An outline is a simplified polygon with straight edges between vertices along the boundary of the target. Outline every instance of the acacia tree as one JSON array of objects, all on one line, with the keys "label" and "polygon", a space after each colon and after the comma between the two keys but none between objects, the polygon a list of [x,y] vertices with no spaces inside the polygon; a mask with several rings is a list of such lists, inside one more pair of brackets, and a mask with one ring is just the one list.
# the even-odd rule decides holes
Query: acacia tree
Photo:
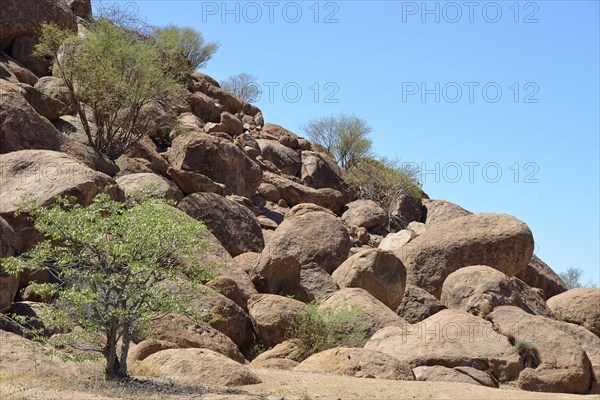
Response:
[{"label": "acacia tree", "polygon": [[597,287],[590,278],[585,286],[581,281],[581,278],[583,274],[583,270],[579,268],[569,267],[565,272],[559,273],[559,275],[569,290],[570,289],[582,287]]},{"label": "acacia tree", "polygon": [[185,73],[192,72],[205,66],[218,49],[219,44],[213,42],[205,44],[202,34],[191,28],[183,28],[172,25],[155,29],[152,35],[161,53],[161,62],[165,70],[177,73]]},{"label": "acacia tree", "polygon": [[[90,206],[84,207],[75,203],[73,198],[58,197],[54,205],[28,211],[35,220],[34,228],[46,237],[32,250],[19,256],[3,259],[4,268],[10,273],[15,274],[27,269],[47,270],[54,276],[57,283],[34,284],[34,293],[55,299],[36,317],[46,326],[53,326],[67,333],[48,337],[37,335],[38,340],[70,349],[100,352],[106,360],[105,375],[108,380],[127,377],[127,357],[132,337],[146,327],[154,317],[164,313],[175,312],[199,316],[197,310],[189,309],[189,302],[173,293],[162,283],[175,280],[184,276],[194,284],[205,282],[210,276],[208,265],[200,265],[193,255],[209,246],[198,236],[207,229],[202,223],[164,205],[164,200],[147,198],[131,198],[127,204],[115,201],[105,194],[97,195]],[[81,342],[101,344],[82,349]],[[121,340],[121,355],[117,358],[117,343]],[[99,334],[104,334],[105,340],[98,342]]]},{"label": "acacia tree", "polygon": [[393,214],[401,197],[407,195],[416,198],[421,198],[420,183],[418,179],[418,171],[411,168],[401,166],[397,160],[391,160],[384,157],[379,160],[368,158],[361,158],[345,173],[344,178],[347,184],[355,189],[359,198],[373,200],[388,212],[388,231],[390,228]]},{"label": "acacia tree", "polygon": [[241,73],[230,77],[225,81],[221,82],[221,87],[245,101],[251,103],[257,101],[260,97],[262,92],[260,87],[257,83],[257,78],[251,74]]},{"label": "acacia tree", "polygon": [[353,115],[349,116],[344,114],[340,114],[314,119],[309,122],[302,128],[312,142],[324,147],[329,152],[333,155],[341,167],[347,170],[356,164],[358,160],[371,154],[372,146],[372,142],[368,137],[372,130],[365,120]]},{"label": "acacia tree", "polygon": [[[43,24],[40,31],[40,40],[33,54],[53,61],[53,73],[62,78],[72,97],[89,143],[97,152],[115,160],[131,147],[145,134],[152,130],[156,122],[151,113],[146,111],[154,104],[167,104],[171,102],[175,81],[207,61],[217,49],[211,44],[203,47],[203,41],[199,33],[192,30],[173,27],[158,30],[154,38],[150,39],[133,30],[122,28],[103,18],[89,24],[84,34],[78,36],[53,24]],[[93,121],[98,129],[93,129],[89,121]]]}]

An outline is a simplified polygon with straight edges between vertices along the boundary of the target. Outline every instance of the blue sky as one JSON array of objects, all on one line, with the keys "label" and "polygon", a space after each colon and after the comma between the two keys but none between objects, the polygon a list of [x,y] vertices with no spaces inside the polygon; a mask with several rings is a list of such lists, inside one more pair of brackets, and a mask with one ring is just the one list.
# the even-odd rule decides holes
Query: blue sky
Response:
[{"label": "blue sky", "polygon": [[280,124],[300,134],[301,125],[312,118],[340,112],[353,113],[370,123],[376,153],[421,166],[424,190],[432,197],[450,200],[473,212],[492,212],[512,214],[530,225],[536,241],[536,253],[558,272],[572,266],[585,270],[584,281],[600,282],[599,237],[599,152],[600,144],[599,1],[477,1],[471,2],[423,1],[270,1],[244,2],[151,0],[134,2],[134,7],[154,25],[190,26],[202,32],[208,41],[219,41],[221,48],[203,71],[221,81],[241,71],[255,75],[264,90],[258,104],[268,122]]}]

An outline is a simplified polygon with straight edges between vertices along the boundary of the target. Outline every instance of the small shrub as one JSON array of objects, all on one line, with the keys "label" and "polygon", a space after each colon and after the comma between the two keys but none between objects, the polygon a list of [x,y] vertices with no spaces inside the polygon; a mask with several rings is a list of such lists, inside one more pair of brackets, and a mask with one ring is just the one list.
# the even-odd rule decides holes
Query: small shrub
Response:
[{"label": "small shrub", "polygon": [[361,346],[366,336],[367,326],[363,325],[357,325],[357,320],[363,312],[358,307],[349,305],[332,310],[320,310],[317,303],[309,303],[305,309],[294,317],[290,322],[290,326],[288,329],[288,336],[299,341],[298,345],[304,359],[313,354],[332,348],[340,346],[356,347]]},{"label": "small shrub", "polygon": [[534,344],[528,341],[521,340],[517,340],[514,344],[517,352],[523,361],[525,367],[530,368],[537,368],[540,363],[540,358],[538,350],[535,348]]}]

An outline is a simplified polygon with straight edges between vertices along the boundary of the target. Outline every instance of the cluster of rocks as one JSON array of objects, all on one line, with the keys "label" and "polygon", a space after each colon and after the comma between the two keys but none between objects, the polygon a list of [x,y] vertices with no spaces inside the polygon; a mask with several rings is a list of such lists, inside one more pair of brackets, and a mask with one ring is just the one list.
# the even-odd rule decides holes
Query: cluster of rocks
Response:
[{"label": "cluster of rocks", "polygon": [[[44,62],[30,56],[40,22],[51,21],[77,31],[77,18],[90,16],[89,0],[4,0],[0,17],[0,235],[1,257],[17,255],[31,249],[39,238],[25,214],[14,216],[22,193],[34,194],[39,205],[49,204],[55,195],[73,195],[84,205],[107,186],[119,185],[109,191],[116,200],[148,189],[177,203],[171,210],[203,221],[210,231],[203,234],[212,251],[198,254],[198,260],[219,265],[197,306],[207,310],[207,325],[186,326],[182,315],[167,315],[155,321],[152,335],[136,338],[129,362],[157,366],[163,375],[214,385],[237,385],[261,382],[253,367],[289,369],[384,379],[463,382],[493,387],[513,381],[524,390],[600,394],[600,289],[568,289],[550,267],[534,255],[533,235],[526,224],[508,215],[471,213],[449,202],[403,196],[391,214],[372,201],[359,199],[344,182],[340,168],[329,155],[313,150],[311,143],[279,125],[265,123],[261,110],[223,90],[213,78],[196,72],[178,92],[189,107],[172,120],[160,104],[149,110],[159,123],[114,163],[90,149],[66,88],[59,78],[50,75]],[[331,349],[304,359],[288,329],[290,320],[314,300],[321,311],[354,305],[361,312],[355,325],[368,327],[364,347]],[[3,273],[0,265],[0,311],[34,317],[47,300],[32,293],[29,284],[49,282],[49,275],[31,270],[12,277]],[[0,329],[19,334],[19,325],[1,315]],[[174,290],[185,293],[185,282],[174,282]],[[269,349],[256,357],[250,350],[261,346]],[[155,143],[157,132],[167,140]]]}]

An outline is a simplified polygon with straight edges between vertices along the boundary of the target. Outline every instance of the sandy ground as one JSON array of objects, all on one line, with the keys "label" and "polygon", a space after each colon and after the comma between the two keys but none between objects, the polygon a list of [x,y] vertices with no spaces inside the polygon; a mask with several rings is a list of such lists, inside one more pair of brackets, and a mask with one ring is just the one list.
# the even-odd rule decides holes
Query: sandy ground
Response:
[{"label": "sandy ground", "polygon": [[526,399],[555,400],[578,399],[600,399],[600,395],[589,395],[585,396],[565,394],[528,392],[510,388],[496,389],[461,383],[395,381],[376,379],[369,379],[301,372],[260,369],[253,369],[265,381],[258,385],[246,386],[242,388],[250,393],[263,394],[279,394],[286,400],[338,400],[393,400],[416,399],[439,399],[484,400],[500,399],[515,400]]}]

